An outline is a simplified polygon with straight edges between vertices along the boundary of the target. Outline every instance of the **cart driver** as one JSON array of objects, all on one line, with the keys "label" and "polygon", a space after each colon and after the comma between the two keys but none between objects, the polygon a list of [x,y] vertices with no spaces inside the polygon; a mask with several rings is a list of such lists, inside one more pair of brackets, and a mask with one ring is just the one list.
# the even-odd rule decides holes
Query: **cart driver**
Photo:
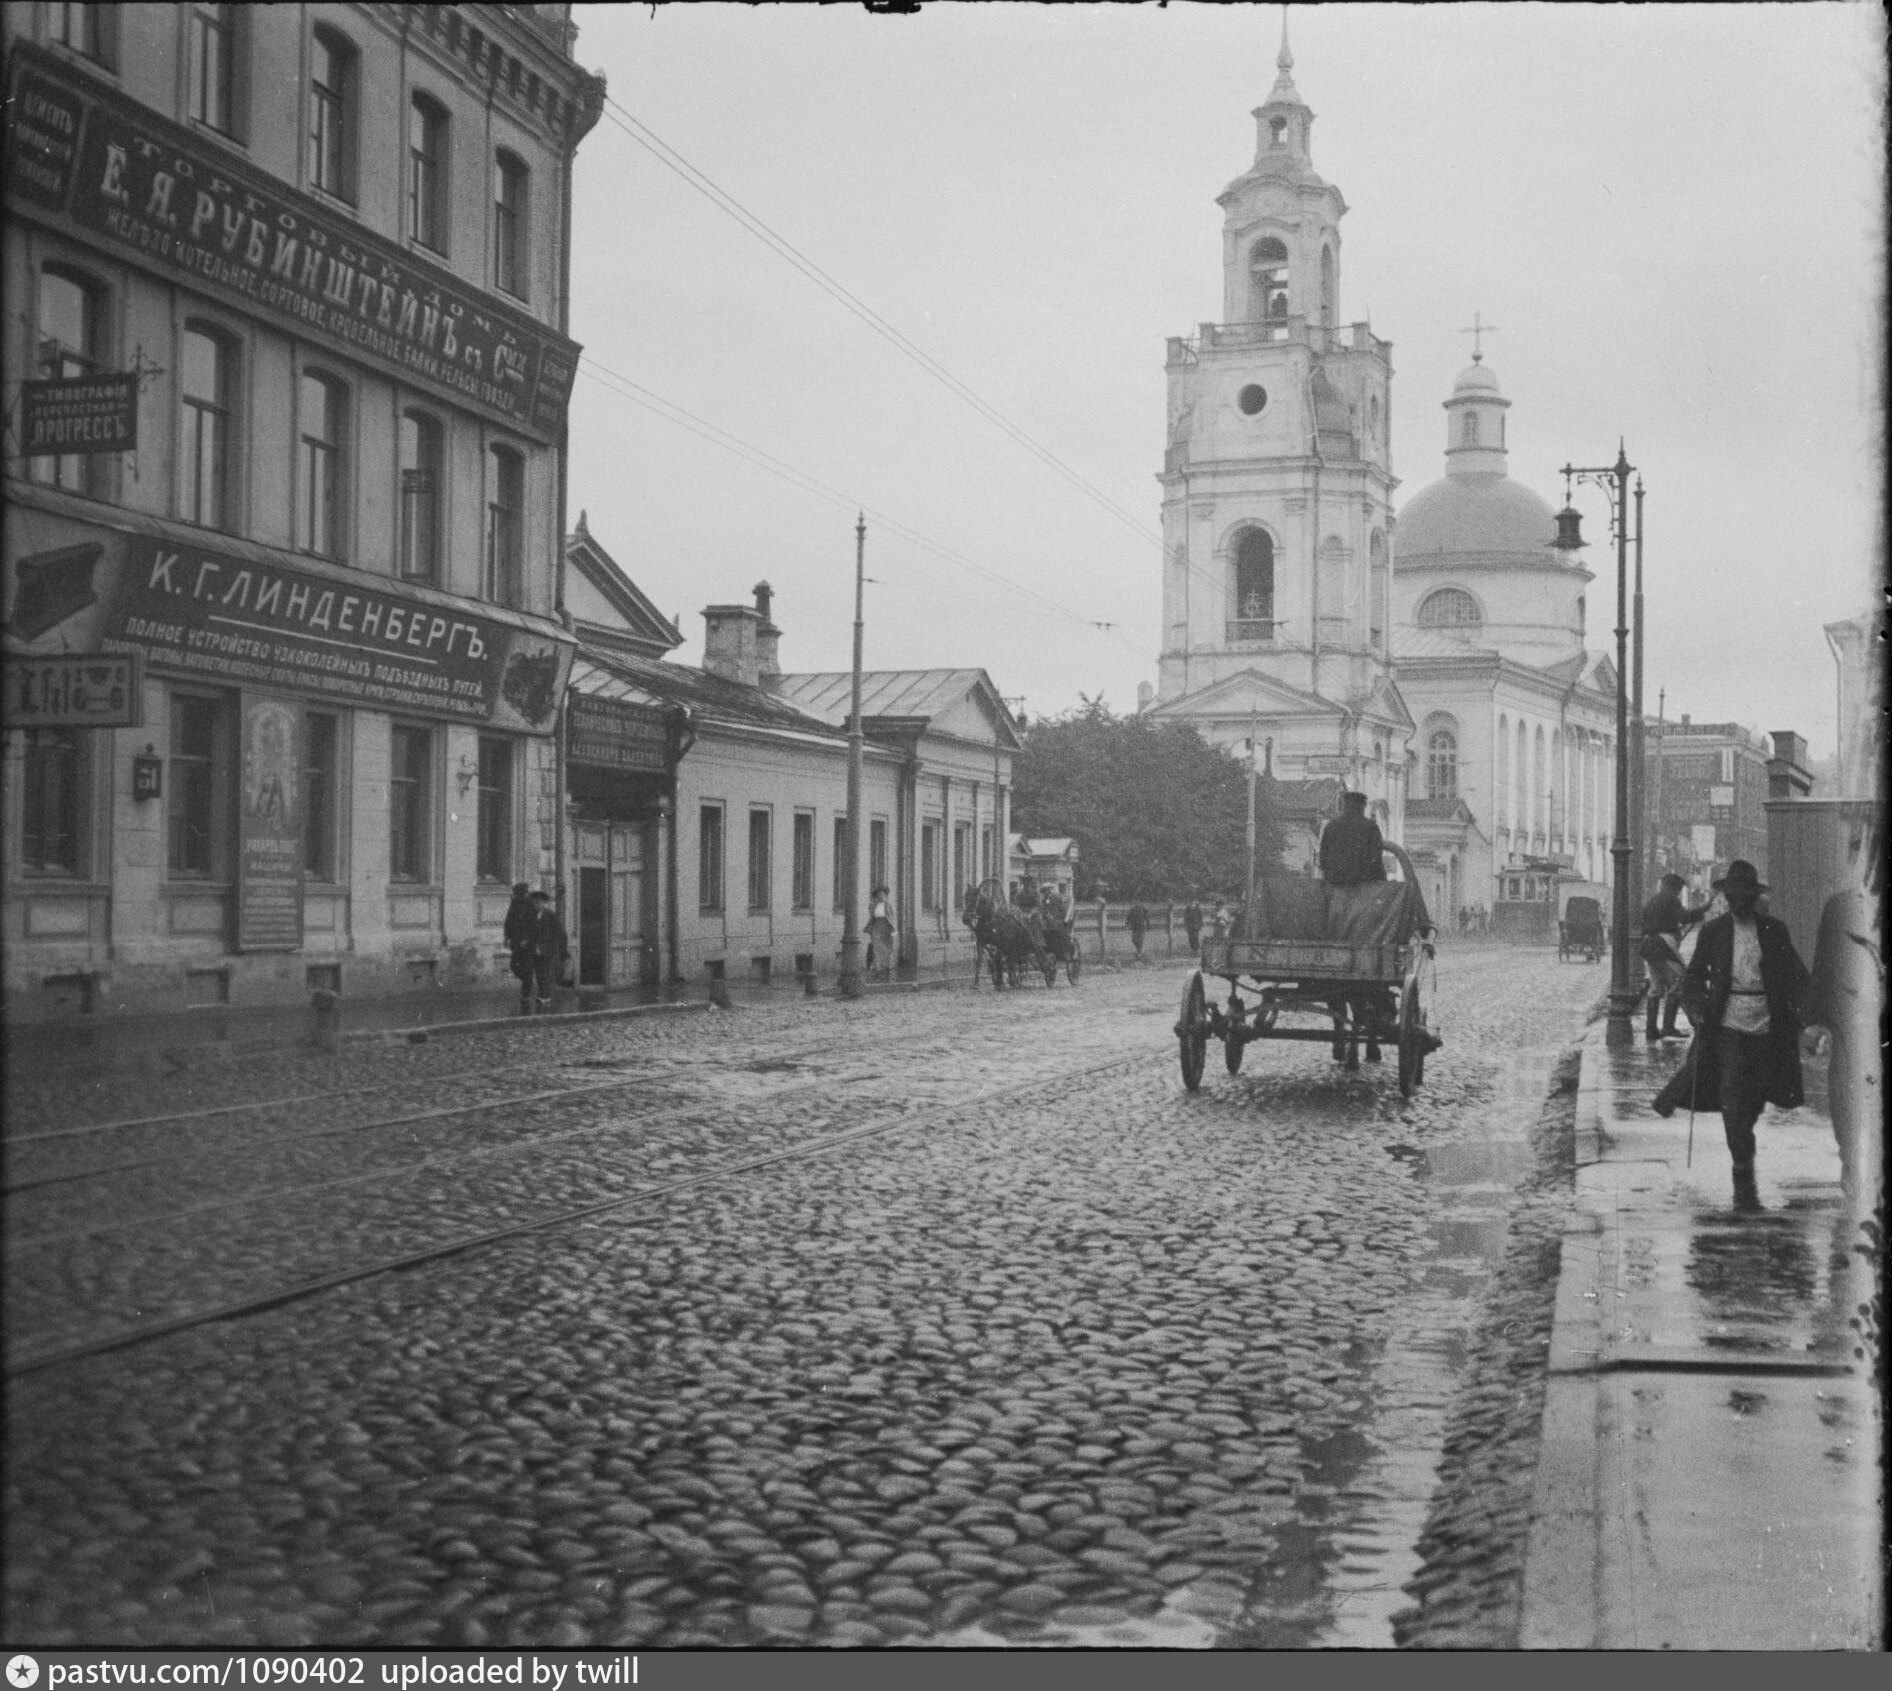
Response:
[{"label": "cart driver", "polygon": [[[1363,791],[1347,791],[1343,796],[1343,812],[1326,826],[1319,843],[1319,867],[1328,889],[1328,927],[1331,935],[1349,931],[1354,888],[1372,887],[1386,880],[1382,830],[1366,815],[1367,797]],[[1349,1001],[1343,996],[1329,1001],[1337,1035],[1331,1052],[1335,1061],[1353,1062],[1351,1042],[1342,1036],[1348,1022]],[[1371,1008],[1362,1003],[1351,1005],[1353,1024],[1373,1028]],[[1382,1054],[1370,1031],[1364,1044],[1367,1062],[1379,1062]]]}]

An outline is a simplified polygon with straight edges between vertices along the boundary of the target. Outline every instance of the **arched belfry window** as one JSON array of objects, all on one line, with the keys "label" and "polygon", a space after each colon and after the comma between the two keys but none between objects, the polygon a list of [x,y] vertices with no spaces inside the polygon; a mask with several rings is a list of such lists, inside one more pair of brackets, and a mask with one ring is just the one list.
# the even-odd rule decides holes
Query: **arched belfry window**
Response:
[{"label": "arched belfry window", "polygon": [[1477,630],[1482,624],[1482,614],[1476,600],[1463,589],[1444,587],[1432,592],[1419,606],[1416,619],[1419,626]]},{"label": "arched belfry window", "polygon": [[1458,791],[1458,740],[1454,727],[1448,723],[1442,723],[1429,730],[1426,741],[1426,796],[1431,799],[1455,799]]},{"label": "arched belfry window", "polygon": [[1233,615],[1230,619],[1228,637],[1231,642],[1271,640],[1274,632],[1274,549],[1271,537],[1261,529],[1248,529],[1242,533],[1235,551]]},{"label": "arched belfry window", "polygon": [[1388,577],[1385,540],[1381,532],[1376,529],[1371,536],[1369,548],[1369,599],[1368,614],[1370,643],[1376,648],[1383,646],[1384,638]]},{"label": "arched belfry window", "polygon": [[1251,251],[1250,264],[1253,293],[1253,312],[1256,320],[1284,320],[1289,313],[1288,252],[1284,243],[1276,237],[1264,237],[1256,242]]},{"label": "arched belfry window", "polygon": [[1283,116],[1277,115],[1270,119],[1269,126],[1272,146],[1279,147],[1286,145],[1287,126],[1287,119]]},{"label": "arched belfry window", "polygon": [[1464,414],[1462,429],[1462,443],[1467,446],[1475,446],[1479,444],[1479,418],[1476,412],[1469,411]]},{"label": "arched belfry window", "polygon": [[1321,319],[1324,326],[1331,328],[1334,324],[1336,307],[1335,294],[1335,269],[1332,247],[1323,247],[1321,256],[1320,297]]}]

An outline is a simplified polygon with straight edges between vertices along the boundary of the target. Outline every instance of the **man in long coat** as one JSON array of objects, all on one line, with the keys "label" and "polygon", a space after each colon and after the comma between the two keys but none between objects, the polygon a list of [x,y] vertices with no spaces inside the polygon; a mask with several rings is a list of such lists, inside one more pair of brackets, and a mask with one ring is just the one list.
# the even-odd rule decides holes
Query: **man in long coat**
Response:
[{"label": "man in long coat", "polygon": [[1782,920],[1757,912],[1760,895],[1767,890],[1750,861],[1736,859],[1714,887],[1726,897],[1728,912],[1705,923],[1682,983],[1684,1005],[1698,1030],[1688,1063],[1655,1100],[1657,1112],[1667,1117],[1680,1103],[1721,1112],[1732,1165],[1736,1207],[1759,1207],[1755,1178],[1755,1125],[1766,1103],[1792,1109],[1804,1101],[1799,1050],[1803,994],[1809,975]]}]

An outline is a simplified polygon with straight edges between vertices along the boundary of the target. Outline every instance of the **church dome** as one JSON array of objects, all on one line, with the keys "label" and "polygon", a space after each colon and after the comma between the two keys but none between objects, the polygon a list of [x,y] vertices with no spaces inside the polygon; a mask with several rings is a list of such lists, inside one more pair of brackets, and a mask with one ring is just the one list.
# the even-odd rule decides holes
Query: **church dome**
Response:
[{"label": "church dome", "polygon": [[1500,473],[1452,473],[1420,490],[1404,505],[1397,522],[1397,552],[1400,565],[1423,564],[1429,557],[1474,554],[1538,555],[1553,562],[1549,546],[1557,531],[1551,504],[1535,492]]},{"label": "church dome", "polygon": [[1497,394],[1499,390],[1498,380],[1494,372],[1479,360],[1466,367],[1457,378],[1454,387],[1454,395],[1476,392]]}]

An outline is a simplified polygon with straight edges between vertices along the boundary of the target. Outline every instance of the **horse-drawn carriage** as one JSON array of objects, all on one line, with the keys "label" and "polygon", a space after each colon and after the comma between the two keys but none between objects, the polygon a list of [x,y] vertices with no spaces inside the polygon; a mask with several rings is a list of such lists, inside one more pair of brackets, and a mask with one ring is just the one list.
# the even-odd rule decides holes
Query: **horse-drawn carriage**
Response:
[{"label": "horse-drawn carriage", "polygon": [[1001,882],[990,878],[968,893],[961,916],[975,938],[974,986],[988,969],[994,986],[1020,985],[1029,973],[1041,974],[1047,988],[1053,985],[1061,967],[1073,985],[1081,974],[1081,953],[1075,930],[1075,907],[1048,911],[1042,904],[1021,910],[1008,900]]},{"label": "horse-drawn carriage", "polygon": [[1607,949],[1607,939],[1600,901],[1591,897],[1573,896],[1566,901],[1563,918],[1559,922],[1559,962],[1576,959],[1591,963],[1598,961]]},{"label": "horse-drawn carriage", "polygon": [[[1229,1074],[1240,1071],[1246,1045],[1259,1040],[1297,1040],[1330,1044],[1349,1069],[1357,1068],[1363,1045],[1371,1061],[1382,1041],[1396,1047],[1399,1090],[1407,1097],[1423,1080],[1425,1057],[1442,1043],[1427,1008],[1436,984],[1432,928],[1410,859],[1401,847],[1385,846],[1404,878],[1339,889],[1300,876],[1251,879],[1252,894],[1229,937],[1204,941],[1200,966],[1185,985],[1176,1032],[1184,1085],[1193,1092],[1201,1085],[1208,1039],[1221,1039]],[[1322,1017],[1326,1026],[1287,1026],[1282,1017],[1303,1013]],[[1217,977],[1228,986],[1226,1000],[1212,999],[1206,977]]]}]

